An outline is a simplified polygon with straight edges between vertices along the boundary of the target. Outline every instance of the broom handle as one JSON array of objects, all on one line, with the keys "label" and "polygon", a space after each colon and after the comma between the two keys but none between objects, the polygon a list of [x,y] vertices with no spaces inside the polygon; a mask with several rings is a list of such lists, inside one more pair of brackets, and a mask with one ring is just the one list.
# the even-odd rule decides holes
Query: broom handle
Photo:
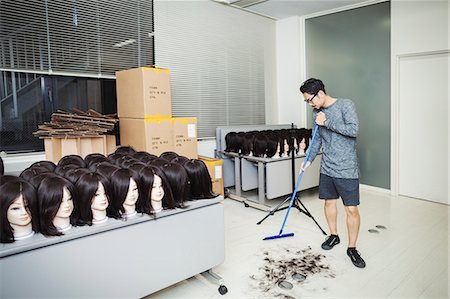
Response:
[{"label": "broom handle", "polygon": [[[286,222],[293,203],[296,194],[302,178],[304,171],[303,172],[303,167],[301,167],[299,177],[296,184],[294,191],[292,194],[290,202],[289,207],[285,216],[279,235],[281,235],[283,231]],[[307,152],[306,157],[304,161],[303,166],[305,166],[307,162],[310,155],[311,149],[314,143],[315,138],[318,130],[318,125],[316,124],[312,137],[312,140]]]}]

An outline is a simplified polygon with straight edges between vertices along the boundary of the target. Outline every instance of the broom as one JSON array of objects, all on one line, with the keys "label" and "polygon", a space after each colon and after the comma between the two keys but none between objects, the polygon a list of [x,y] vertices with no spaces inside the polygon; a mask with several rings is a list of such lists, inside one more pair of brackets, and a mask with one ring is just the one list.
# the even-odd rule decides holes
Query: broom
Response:
[{"label": "broom", "polygon": [[269,236],[264,238],[263,240],[280,239],[278,238],[290,237],[294,236],[294,233],[289,233],[283,234],[283,230],[287,220],[290,211],[292,206],[299,186],[304,172],[303,169],[307,162],[311,151],[312,146],[313,146],[316,134],[318,129],[318,125],[316,124],[312,137],[312,140],[307,152],[306,157],[300,171],[299,177],[296,184],[294,191],[292,194],[290,202],[289,207],[287,210],[284,220],[279,233],[278,235]]}]

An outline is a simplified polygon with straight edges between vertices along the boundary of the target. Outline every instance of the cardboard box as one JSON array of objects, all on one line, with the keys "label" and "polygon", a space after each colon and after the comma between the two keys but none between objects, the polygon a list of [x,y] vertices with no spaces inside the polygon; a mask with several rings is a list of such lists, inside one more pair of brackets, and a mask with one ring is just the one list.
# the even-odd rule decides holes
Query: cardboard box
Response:
[{"label": "cardboard box", "polygon": [[173,134],[173,141],[174,147],[173,151],[180,155],[184,156],[191,159],[197,159],[198,155],[197,134],[197,118],[191,117],[192,118],[184,117],[178,117],[172,118]]},{"label": "cardboard box", "polygon": [[119,121],[121,146],[132,146],[137,151],[146,151],[157,156],[166,151],[173,151],[172,124],[171,118],[153,118],[149,117],[149,118],[140,119],[130,118],[120,118]]},{"label": "cardboard box", "polygon": [[203,156],[198,156],[198,159],[202,160],[206,165],[208,169],[208,171],[211,177],[213,188],[213,192],[220,195],[224,196],[224,192],[223,171],[223,161],[220,159],[211,158]]},{"label": "cardboard box", "polygon": [[61,138],[57,137],[44,138],[44,143],[46,158],[49,161],[56,163],[64,156],[73,154],[81,156],[83,158],[87,155],[93,153],[100,153],[106,156],[114,151],[116,147],[116,140],[114,135],[101,135],[88,137],[86,136]]},{"label": "cardboard box", "polygon": [[119,118],[132,118],[159,117],[172,117],[171,99],[170,72],[168,69],[144,67],[120,71],[116,72],[117,108]]}]

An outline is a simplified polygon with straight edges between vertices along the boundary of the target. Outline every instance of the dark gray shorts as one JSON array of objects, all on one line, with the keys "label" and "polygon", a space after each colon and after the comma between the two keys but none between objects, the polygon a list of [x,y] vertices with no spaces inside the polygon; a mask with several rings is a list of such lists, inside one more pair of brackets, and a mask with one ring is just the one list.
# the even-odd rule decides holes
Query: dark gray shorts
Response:
[{"label": "dark gray shorts", "polygon": [[324,174],[320,173],[319,188],[319,199],[336,199],[341,197],[345,206],[356,206],[360,204],[359,197],[359,179],[334,178]]}]

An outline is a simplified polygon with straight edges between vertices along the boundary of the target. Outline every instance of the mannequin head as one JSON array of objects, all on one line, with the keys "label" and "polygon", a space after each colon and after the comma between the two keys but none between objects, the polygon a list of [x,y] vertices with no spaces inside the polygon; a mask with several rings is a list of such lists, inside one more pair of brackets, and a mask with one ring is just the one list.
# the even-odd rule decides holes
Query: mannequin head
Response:
[{"label": "mannequin head", "polygon": [[253,144],[255,137],[256,131],[250,131],[244,133],[242,149],[242,154],[248,156],[246,155],[250,155],[253,151]]},{"label": "mannequin head", "polygon": [[75,184],[80,177],[84,174],[88,173],[92,173],[91,172],[89,169],[85,168],[80,168],[76,169],[71,169],[66,172],[65,171],[64,178],[65,178],[69,180],[72,184]]},{"label": "mannequin head", "polygon": [[162,168],[164,165],[169,163],[169,161],[163,158],[156,158],[154,159],[150,162],[151,167],[152,166],[156,166],[154,167]]},{"label": "mannequin head", "polygon": [[0,194],[2,194],[0,201],[0,243],[8,243],[31,236],[35,232],[39,232],[36,192],[32,185],[24,181],[14,180],[0,186]]},{"label": "mannequin head", "polygon": [[30,167],[30,168],[37,167],[43,167],[48,169],[48,170],[53,172],[56,167],[55,163],[54,163],[50,161],[40,161],[33,163]]},{"label": "mannequin head", "polygon": [[182,165],[186,162],[190,160],[186,157],[181,155],[171,160],[170,162],[175,163]]},{"label": "mannequin head", "polygon": [[225,151],[228,152],[230,152],[239,153],[240,151],[243,140],[242,138],[243,136],[241,132],[240,133],[234,132],[228,132],[225,137],[226,147]]},{"label": "mannequin head", "polygon": [[142,200],[140,197],[138,185],[139,183],[139,177],[137,173],[129,169],[118,169],[111,174],[110,179],[112,193],[110,205],[108,209],[108,216],[112,217],[117,219],[124,218],[131,216],[136,213],[136,205],[141,205],[140,200]]},{"label": "mannequin head", "polygon": [[63,157],[62,157],[58,163],[58,166],[69,165],[69,164],[73,165],[77,165],[81,168],[85,168],[86,166],[86,164],[84,160],[81,156],[77,155],[67,155]]},{"label": "mannequin head", "polygon": [[77,202],[75,188],[71,182],[61,177],[46,177],[40,184],[37,192],[38,198],[40,215],[41,233],[47,236],[55,236],[62,235],[64,231],[71,227],[71,224],[75,224],[75,217],[77,210]]},{"label": "mannequin head", "polygon": [[39,186],[43,179],[47,178],[48,177],[59,177],[56,173],[50,172],[46,172],[37,175],[31,178],[30,178],[28,182],[32,185],[33,185],[36,190],[37,190]]},{"label": "mannequin head", "polygon": [[267,137],[265,134],[261,133],[256,133],[255,136],[253,143],[253,151],[252,149],[253,156],[258,157],[264,157],[266,152],[267,146]]},{"label": "mannequin head", "polygon": [[38,167],[36,166],[34,167],[30,167],[22,171],[20,175],[19,176],[26,181],[28,181],[33,177],[38,176],[36,175],[44,173],[48,172],[52,172],[46,168],[42,167]]},{"label": "mannequin head", "polygon": [[166,176],[168,180],[169,184],[171,188],[176,207],[181,208],[185,207],[184,203],[190,199],[189,179],[186,171],[183,166],[178,164],[169,162],[169,163],[163,165],[162,170]]},{"label": "mannequin head", "polygon": [[190,198],[195,199],[212,198],[217,196],[212,192],[212,182],[207,167],[203,161],[195,159],[192,159],[183,165],[188,175],[190,184]]},{"label": "mannequin head", "polygon": [[266,156],[269,158],[272,158],[277,152],[277,136],[275,132],[268,132],[264,134],[267,136]]},{"label": "mannequin head", "polygon": [[147,164],[148,163],[155,158],[157,158],[158,157],[154,155],[147,152],[141,151],[134,153],[132,156],[137,159]]},{"label": "mannequin head", "polygon": [[88,168],[93,164],[96,163],[108,161],[108,159],[103,154],[97,153],[91,153],[93,154],[88,154],[84,159],[85,162]]},{"label": "mannequin head", "polygon": [[142,212],[149,214],[155,213],[161,210],[161,208],[166,209],[172,209],[176,207],[170,187],[166,177],[163,172],[159,168],[151,166],[147,166],[140,171],[141,190],[142,190],[141,194],[144,194],[144,198],[141,206]]},{"label": "mannequin head", "polygon": [[115,153],[125,155],[133,155],[136,151],[133,147],[129,146],[121,146],[115,150]]},{"label": "mannequin head", "polygon": [[62,177],[64,177],[66,173],[67,172],[72,169],[78,169],[82,168],[78,165],[76,164],[69,164],[65,165],[58,165],[53,172]]},{"label": "mannequin head", "polygon": [[160,158],[166,159],[166,160],[170,161],[175,158],[178,157],[178,154],[174,152],[170,151],[166,151],[168,152],[163,152],[160,156]]},{"label": "mannequin head", "polygon": [[97,173],[85,173],[79,177],[75,185],[78,195],[78,201],[79,211],[77,219],[77,225],[92,225],[93,223],[100,222],[106,219],[107,215],[107,209],[109,205],[109,181],[103,176]]},{"label": "mannequin head", "polygon": [[101,163],[97,165],[95,172],[100,174],[109,179],[110,179],[111,176],[113,172],[121,168],[108,162],[101,162]]}]

